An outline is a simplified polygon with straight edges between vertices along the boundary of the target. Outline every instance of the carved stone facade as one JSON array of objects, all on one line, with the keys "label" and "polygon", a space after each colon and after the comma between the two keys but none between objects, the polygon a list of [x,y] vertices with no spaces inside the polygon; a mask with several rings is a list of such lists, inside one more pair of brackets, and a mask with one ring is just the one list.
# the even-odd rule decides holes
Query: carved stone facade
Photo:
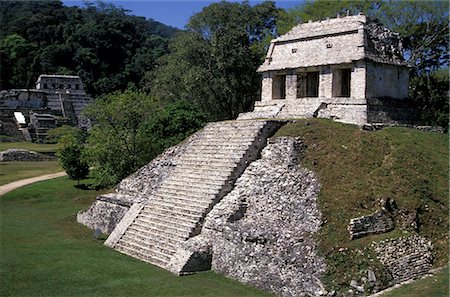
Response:
[{"label": "carved stone facade", "polygon": [[390,31],[377,22],[364,15],[358,15],[300,24],[286,34],[272,40],[265,61],[258,70],[262,75],[261,101],[256,102],[254,112],[240,115],[239,119],[252,118],[283,118],[316,117],[332,118],[338,121],[362,125],[367,123],[388,122],[407,122],[413,118],[414,112],[407,99],[409,77],[407,64],[403,61],[401,41],[398,34]]}]

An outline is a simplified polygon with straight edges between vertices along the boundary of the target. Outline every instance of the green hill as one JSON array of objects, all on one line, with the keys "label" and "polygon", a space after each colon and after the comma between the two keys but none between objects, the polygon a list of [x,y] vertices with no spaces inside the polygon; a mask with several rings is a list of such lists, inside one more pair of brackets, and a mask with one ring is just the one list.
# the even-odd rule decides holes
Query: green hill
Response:
[{"label": "green hill", "polygon": [[[355,126],[336,123],[329,120],[313,120],[301,120],[286,125],[277,132],[276,136],[288,136],[301,137],[307,146],[300,163],[318,174],[321,185],[319,202],[325,223],[319,236],[320,250],[327,260],[327,274],[324,279],[328,289],[338,289],[348,285],[358,272],[369,267],[376,270],[377,275],[383,277],[381,266],[368,248],[372,242],[388,238],[394,238],[416,233],[432,241],[435,255],[434,267],[444,266],[448,261],[448,236],[449,183],[448,134],[425,132],[413,129],[396,127],[374,132],[363,131]],[[364,237],[356,240],[350,240],[347,228],[350,219],[372,213],[380,208],[379,200],[393,198],[399,209],[416,217],[417,229],[408,231],[396,229],[388,233]]]}]

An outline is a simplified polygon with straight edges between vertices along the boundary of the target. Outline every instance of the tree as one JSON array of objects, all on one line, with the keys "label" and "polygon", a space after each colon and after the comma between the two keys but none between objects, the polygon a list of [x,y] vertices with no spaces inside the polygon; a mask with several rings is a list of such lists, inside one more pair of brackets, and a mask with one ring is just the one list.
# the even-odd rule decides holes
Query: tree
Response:
[{"label": "tree", "polygon": [[338,15],[355,14],[362,12],[366,13],[370,15],[374,11],[379,8],[380,1],[366,0],[342,0],[338,1],[322,0],[316,1],[309,1],[303,4],[300,4],[286,12],[283,12],[277,25],[277,31],[279,35],[286,33],[296,25],[303,22],[325,20],[323,19],[335,17]]},{"label": "tree", "polygon": [[34,52],[37,47],[34,43],[28,41],[18,34],[12,34],[7,36],[2,40],[0,42],[0,63],[1,67],[0,84],[5,89],[24,83],[28,85],[30,82],[30,77],[32,73],[32,68],[33,58],[30,54],[30,52]]},{"label": "tree", "polygon": [[165,149],[176,144],[203,126],[206,118],[197,108],[183,101],[179,101],[162,108],[159,101],[144,93],[129,90],[124,92],[117,92],[98,98],[95,103],[86,110],[86,115],[94,121],[94,126],[89,132],[86,149],[89,162],[94,169],[92,173],[96,186],[104,187],[114,185],[140,167],[146,164]]},{"label": "tree", "polygon": [[97,98],[94,104],[88,107],[85,113],[95,124],[89,132],[87,154],[91,164],[94,168],[92,174],[98,186],[104,186],[113,185],[153,158],[156,154],[149,145],[149,140],[145,134],[145,124],[159,109],[159,102],[144,93],[128,91],[117,92]]},{"label": "tree", "polygon": [[85,133],[80,129],[67,126],[64,126],[59,128],[54,129],[50,134],[54,137],[58,137],[58,143],[57,156],[61,165],[68,175],[70,179],[77,180],[79,186],[80,180],[86,178],[89,173],[89,166],[84,156]]},{"label": "tree", "polygon": [[206,116],[199,108],[184,100],[179,100],[167,106],[157,113],[150,119],[146,125],[146,133],[151,139],[151,145],[155,151],[159,153],[164,151],[167,148],[180,142],[196,131],[200,129],[206,124],[207,120]]},{"label": "tree", "polygon": [[[125,90],[129,85],[142,86],[145,72],[155,69],[155,60],[167,52],[167,41],[177,30],[152,20],[130,15],[128,11],[102,2],[90,3],[84,8],[64,6],[61,1],[0,1],[0,18],[2,22],[2,30],[0,30],[0,44],[3,44],[0,54],[1,69],[0,84],[3,88],[33,88],[36,79],[41,73],[54,74],[61,73],[79,75],[83,81],[87,92],[94,96],[111,92],[115,90]],[[12,59],[12,52],[21,53]]]},{"label": "tree", "polygon": [[86,178],[89,173],[89,166],[87,162],[83,160],[83,147],[77,144],[72,144],[60,150],[58,154],[59,161],[62,166],[68,175],[70,179],[77,180],[79,186],[80,180]]},{"label": "tree", "polygon": [[210,120],[227,119],[235,118],[241,112],[251,109],[254,101],[259,98],[260,84],[260,78],[256,71],[261,63],[264,56],[264,46],[275,33],[275,25],[279,11],[272,2],[266,2],[251,7],[248,2],[240,3],[221,2],[211,4],[196,15],[192,16],[187,26],[187,31],[179,33],[169,44],[170,54],[161,61],[162,65],[153,76],[154,82],[152,91],[158,96],[172,102],[183,98],[201,107],[204,112],[208,114]]}]

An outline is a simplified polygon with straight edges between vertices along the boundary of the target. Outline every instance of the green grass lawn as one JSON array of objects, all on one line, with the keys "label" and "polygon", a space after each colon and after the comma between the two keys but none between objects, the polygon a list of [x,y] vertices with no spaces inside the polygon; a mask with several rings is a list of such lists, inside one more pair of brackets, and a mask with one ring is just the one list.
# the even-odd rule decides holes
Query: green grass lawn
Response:
[{"label": "green grass lawn", "polygon": [[190,276],[178,277],[164,270],[119,253],[103,245],[103,241],[92,239],[93,231],[76,222],[76,212],[89,206],[100,192],[89,190],[80,190],[73,186],[77,183],[66,178],[60,178],[27,186],[11,192],[0,198],[0,296],[84,296],[237,296],[273,296],[259,290],[246,286],[210,271]]},{"label": "green grass lawn", "polygon": [[25,149],[30,150],[41,153],[49,153],[54,154],[56,151],[57,145],[55,144],[42,144],[27,142],[0,142],[0,151],[3,151],[9,149]]},{"label": "green grass lawn", "polygon": [[277,136],[288,136],[301,137],[307,146],[300,163],[317,174],[321,185],[318,201],[325,223],[318,237],[320,251],[326,257],[327,272],[323,280],[329,290],[347,290],[351,280],[364,275],[359,272],[369,268],[375,271],[381,287],[385,286],[388,280],[370,248],[371,242],[389,238],[393,238],[411,234],[397,229],[388,233],[364,237],[356,240],[350,240],[347,228],[350,219],[372,213],[380,208],[379,203],[381,199],[393,198],[399,208],[417,214],[419,224],[418,233],[432,241],[435,255],[435,267],[445,266],[448,260],[449,200],[449,153],[448,134],[426,132],[407,128],[388,128],[375,132],[362,131],[358,127],[320,119],[309,119],[287,124],[276,133]]},{"label": "green grass lawn", "polygon": [[384,297],[445,297],[449,297],[449,268],[448,266],[440,272],[430,277],[418,280],[412,283],[404,285],[382,295]]},{"label": "green grass lawn", "polygon": [[41,161],[37,162],[0,162],[0,185],[3,185],[15,181],[22,179],[33,177],[45,174],[58,172],[64,170],[59,166],[57,161]]}]

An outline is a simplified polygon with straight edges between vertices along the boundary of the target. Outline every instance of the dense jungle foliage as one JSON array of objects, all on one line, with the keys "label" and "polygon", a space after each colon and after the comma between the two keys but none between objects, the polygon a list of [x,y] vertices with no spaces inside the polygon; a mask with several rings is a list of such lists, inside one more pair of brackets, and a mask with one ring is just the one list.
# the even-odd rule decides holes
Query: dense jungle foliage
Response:
[{"label": "dense jungle foliage", "polygon": [[86,8],[66,7],[59,1],[0,1],[0,62],[1,66],[0,79],[1,89],[18,88],[34,88],[34,84],[39,74],[68,74],[80,76],[88,93],[94,96],[132,87],[141,88],[142,79],[147,71],[154,70],[157,58],[168,52],[167,41],[178,30],[153,20],[131,15],[125,10],[110,4],[99,2],[95,5],[87,2]]}]

